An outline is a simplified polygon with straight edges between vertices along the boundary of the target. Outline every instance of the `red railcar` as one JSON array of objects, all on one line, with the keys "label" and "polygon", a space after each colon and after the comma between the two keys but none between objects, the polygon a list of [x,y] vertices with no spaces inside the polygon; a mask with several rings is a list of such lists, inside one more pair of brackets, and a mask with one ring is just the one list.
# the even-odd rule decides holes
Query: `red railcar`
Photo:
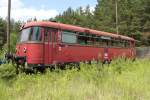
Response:
[{"label": "red railcar", "polygon": [[32,66],[32,65],[40,67],[47,66],[56,65],[54,64],[74,63],[83,61],[100,60],[103,62],[109,62],[113,59],[117,57],[135,58],[135,50],[134,48],[135,44],[135,40],[132,38],[120,35],[118,35],[106,32],[98,31],[90,29],[69,25],[53,22],[31,22],[26,24],[22,27],[21,31],[16,48],[16,56],[17,64],[28,64],[28,66]]}]

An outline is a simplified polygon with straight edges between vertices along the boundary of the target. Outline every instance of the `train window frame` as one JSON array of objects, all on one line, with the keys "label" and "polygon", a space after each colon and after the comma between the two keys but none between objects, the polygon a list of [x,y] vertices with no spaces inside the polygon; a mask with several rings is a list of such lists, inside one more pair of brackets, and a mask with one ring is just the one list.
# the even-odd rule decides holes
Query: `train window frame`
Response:
[{"label": "train window frame", "polygon": [[101,43],[100,47],[108,47],[108,40],[106,39],[102,39],[101,37]]},{"label": "train window frame", "polygon": [[[112,48],[110,47],[119,48],[130,48],[129,43],[130,45],[130,41],[128,40],[117,38],[109,36],[99,35],[90,33],[80,32],[69,31],[69,32],[74,33],[72,34],[76,36],[76,41],[75,43],[71,43],[63,42],[62,39],[62,33],[61,36],[61,42],[64,43],[71,44],[75,44],[83,46],[94,47],[105,47],[110,48],[108,47]],[[61,33],[64,31],[68,31],[68,30],[62,30]],[[125,44],[127,44],[128,42],[128,46],[125,46]],[[106,39],[101,37],[107,37]]]},{"label": "train window frame", "polygon": [[[61,43],[68,44],[77,44],[77,36],[76,32],[68,30],[61,30]],[[67,42],[63,41],[63,34],[68,34],[68,32],[70,36],[71,35],[76,36],[76,41],[74,42]],[[67,33],[64,33],[65,32]]]},{"label": "train window frame", "polygon": [[[51,33],[48,35],[49,32],[52,32],[49,30],[53,29],[49,27],[44,27],[45,30],[44,35],[44,42],[52,42],[52,33]],[[45,41],[45,37],[47,37],[47,39]],[[47,36],[46,35],[47,33]]]},{"label": "train window frame", "polygon": [[102,35],[101,37],[100,35],[101,42],[100,43],[100,47],[105,47],[109,48],[111,46],[107,45],[110,44],[107,42],[110,42],[112,38],[113,37],[107,36]]},{"label": "train window frame", "polygon": [[101,38],[97,35],[96,35],[94,43],[94,46],[99,47],[100,47],[100,42],[102,42],[98,40],[102,40],[98,38]]},{"label": "train window frame", "polygon": [[[21,43],[25,42],[30,41],[29,38],[32,28],[33,27],[28,27],[21,29],[19,34],[18,37],[19,37],[17,41],[19,42],[17,43]],[[29,31],[27,39],[22,41],[21,39],[22,33],[23,30],[27,30],[25,29],[31,29]],[[28,33],[24,33],[26,34]],[[27,36],[27,35],[26,35],[26,36]]]},{"label": "train window frame", "polygon": [[[78,32],[77,39],[78,41],[77,41],[79,45],[86,46],[92,46],[90,47],[94,46],[94,41],[92,41],[92,34],[90,33],[82,32]],[[79,37],[80,39],[81,37],[85,39],[82,39],[80,40],[84,42],[79,42]],[[82,34],[83,34],[83,35],[82,36]]]},{"label": "train window frame", "polygon": [[[110,47],[111,45],[108,46],[108,39],[104,39],[100,38],[103,36],[101,35],[99,35],[91,33],[87,33],[79,32],[78,35],[78,44],[84,46],[97,47]],[[84,44],[83,42],[83,44],[79,42],[79,37],[81,37],[88,38]],[[109,41],[111,41],[111,38],[113,37],[109,37]],[[81,36],[81,34],[82,34],[82,35]],[[84,35],[83,36],[83,34],[84,34]],[[83,38],[83,40],[84,40],[84,39]],[[111,43],[110,42],[110,44],[111,44]]]},{"label": "train window frame", "polygon": [[112,39],[112,44],[111,44],[113,48],[122,48],[120,40],[121,39],[115,38]]},{"label": "train window frame", "polygon": [[[130,41],[125,39],[118,39],[118,38],[115,38],[112,40],[112,47],[115,47],[115,48],[130,48]],[[115,43],[115,42],[117,42]],[[115,45],[114,45],[115,44]]]},{"label": "train window frame", "polygon": [[[87,45],[87,41],[85,40],[85,38],[88,38],[86,37],[86,33],[83,32],[79,32],[77,33],[77,44],[82,45],[82,46],[86,46]],[[81,38],[84,38],[84,39],[81,39]],[[79,39],[80,38],[80,39]]]},{"label": "train window frame", "polygon": [[[30,34],[28,40],[28,41],[41,42],[43,42],[43,35],[45,31],[44,27],[38,26],[33,26],[32,25]],[[37,27],[38,27],[38,38],[37,36],[35,40],[35,35],[34,32],[36,31],[32,31]],[[34,40],[33,38],[34,36]],[[43,32],[43,33],[42,34],[42,32]]]}]

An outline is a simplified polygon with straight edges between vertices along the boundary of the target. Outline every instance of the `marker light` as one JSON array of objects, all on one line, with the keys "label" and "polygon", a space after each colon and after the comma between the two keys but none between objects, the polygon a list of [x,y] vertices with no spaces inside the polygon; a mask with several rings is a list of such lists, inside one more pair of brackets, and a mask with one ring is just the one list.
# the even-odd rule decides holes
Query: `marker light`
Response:
[{"label": "marker light", "polygon": [[27,49],[26,50],[25,46],[23,52],[26,53]]}]

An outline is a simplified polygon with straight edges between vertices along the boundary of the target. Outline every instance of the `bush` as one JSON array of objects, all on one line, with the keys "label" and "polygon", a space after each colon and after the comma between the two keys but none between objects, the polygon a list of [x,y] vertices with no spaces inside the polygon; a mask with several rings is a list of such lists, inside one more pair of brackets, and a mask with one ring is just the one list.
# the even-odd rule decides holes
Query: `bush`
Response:
[{"label": "bush", "polygon": [[12,77],[16,76],[16,72],[15,67],[11,64],[2,64],[0,67],[0,78],[7,79],[14,78]]},{"label": "bush", "polygon": [[0,51],[0,59],[3,59],[4,57],[4,53],[5,55],[6,51],[4,48],[1,48]]}]

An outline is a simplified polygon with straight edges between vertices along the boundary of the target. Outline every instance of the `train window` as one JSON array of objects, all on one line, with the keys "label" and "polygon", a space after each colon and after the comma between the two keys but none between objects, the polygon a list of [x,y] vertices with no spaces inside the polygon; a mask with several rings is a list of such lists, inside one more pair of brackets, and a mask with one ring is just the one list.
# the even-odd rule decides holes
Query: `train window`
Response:
[{"label": "train window", "polygon": [[121,42],[123,43],[123,47],[126,48],[126,41],[124,40]]},{"label": "train window", "polygon": [[47,42],[48,42],[49,39],[48,38],[49,32],[48,34],[48,30],[49,29],[45,28],[44,41]]},{"label": "train window", "polygon": [[124,42],[125,41],[121,41],[121,47],[125,48],[123,47],[125,47]]},{"label": "train window", "polygon": [[25,28],[27,29],[23,29],[20,34],[19,41],[19,42],[23,42],[28,41],[31,30],[31,28]]},{"label": "train window", "polygon": [[127,41],[127,47],[130,47],[130,41]]},{"label": "train window", "polygon": [[78,36],[78,43],[82,45],[87,45],[87,42],[86,38],[82,36]]},{"label": "train window", "polygon": [[32,27],[32,29],[29,39],[32,41],[41,41],[42,39],[42,28],[38,27]]},{"label": "train window", "polygon": [[126,40],[123,41],[124,47],[125,49],[126,47]]},{"label": "train window", "polygon": [[114,39],[112,41],[112,46],[115,47],[122,47],[123,48],[128,47],[128,45],[127,41],[123,40],[120,40]]},{"label": "train window", "polygon": [[67,43],[73,43],[71,44],[77,43],[77,37],[75,33],[67,31],[63,31],[62,34],[62,42]]},{"label": "train window", "polygon": [[107,40],[103,39],[102,38],[100,46],[105,47],[107,46]]},{"label": "train window", "polygon": [[92,34],[92,37],[90,39],[91,45],[97,46],[96,45],[96,35],[94,34]]},{"label": "train window", "polygon": [[94,42],[92,38],[92,35],[87,33],[79,33],[78,38],[78,43],[82,45],[93,45]]},{"label": "train window", "polygon": [[110,47],[112,46],[112,41],[110,40],[107,41],[107,46]]},{"label": "train window", "polygon": [[52,34],[54,35],[54,40],[52,41],[57,42],[57,37],[56,33]]},{"label": "train window", "polygon": [[79,33],[79,35],[77,36],[86,37],[86,33]]},{"label": "train window", "polygon": [[115,47],[117,46],[118,42],[118,40],[117,42],[114,38],[112,41],[112,46]]},{"label": "train window", "polygon": [[102,47],[111,46],[111,37],[97,36],[99,35],[85,33],[83,34],[84,33],[79,33],[78,38],[78,43],[82,45],[87,45],[99,47],[101,46]]},{"label": "train window", "polygon": [[86,37],[87,36],[86,40],[87,38],[87,45],[94,45],[94,36],[90,34],[87,33]]},{"label": "train window", "polygon": [[94,45],[94,42],[92,38],[87,38],[87,45]]},{"label": "train window", "polygon": [[45,42],[49,42],[47,41],[51,42],[52,38],[51,29],[47,28],[45,28],[45,37],[44,35],[45,39]]},{"label": "train window", "polygon": [[128,46],[128,41],[124,40],[124,47],[127,48]]},{"label": "train window", "polygon": [[94,45],[96,46],[100,46],[100,44],[101,40],[99,36],[96,36],[95,38]]},{"label": "train window", "polygon": [[121,40],[118,40],[118,47],[123,47],[122,44]]}]

